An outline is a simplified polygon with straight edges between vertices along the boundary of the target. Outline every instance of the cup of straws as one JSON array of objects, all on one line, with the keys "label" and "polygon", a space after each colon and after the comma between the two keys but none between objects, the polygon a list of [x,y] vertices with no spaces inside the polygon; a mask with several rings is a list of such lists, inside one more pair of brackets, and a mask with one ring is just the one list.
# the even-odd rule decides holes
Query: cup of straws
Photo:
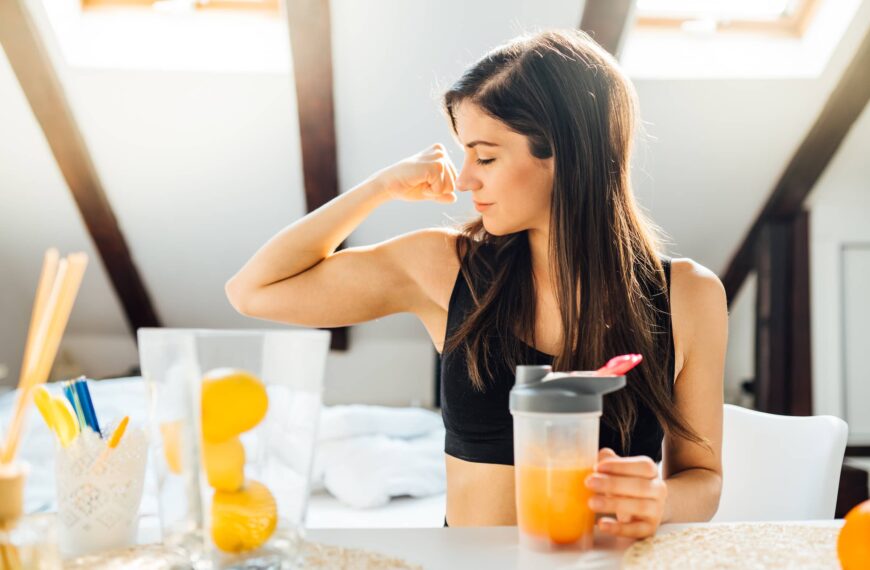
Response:
[{"label": "cup of straws", "polygon": [[5,438],[0,435],[0,520],[0,559],[4,567],[55,567],[55,544],[28,531],[35,528],[23,511],[23,494],[28,470],[26,464],[17,458],[29,407],[38,388],[47,381],[88,263],[85,253],[75,253],[61,259],[57,249],[49,249],[45,254],[31,314],[19,380],[16,403],[8,423]]},{"label": "cup of straws", "polygon": [[44,387],[38,387],[34,399],[43,417],[58,439],[55,458],[59,545],[62,554],[68,557],[79,556],[129,546],[135,543],[138,526],[138,512],[142,495],[148,451],[147,436],[142,428],[129,426],[129,416],[101,428],[85,378],[61,383],[63,397],[53,395]]}]

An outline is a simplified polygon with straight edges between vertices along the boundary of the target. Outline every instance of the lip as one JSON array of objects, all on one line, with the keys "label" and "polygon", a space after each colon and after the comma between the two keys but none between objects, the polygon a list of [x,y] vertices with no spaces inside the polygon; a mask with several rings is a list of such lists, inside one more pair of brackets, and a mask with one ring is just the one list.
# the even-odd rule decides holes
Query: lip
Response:
[{"label": "lip", "polygon": [[485,203],[474,201],[474,206],[477,211],[482,212],[489,208],[489,207],[493,205],[493,203]]}]

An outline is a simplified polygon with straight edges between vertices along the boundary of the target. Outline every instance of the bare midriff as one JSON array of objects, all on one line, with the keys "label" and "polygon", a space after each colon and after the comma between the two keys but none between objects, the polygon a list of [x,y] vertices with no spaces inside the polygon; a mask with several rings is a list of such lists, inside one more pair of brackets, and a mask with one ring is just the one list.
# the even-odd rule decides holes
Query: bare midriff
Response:
[{"label": "bare midriff", "polygon": [[447,521],[450,526],[508,526],[517,524],[515,494],[514,467],[509,465],[490,464],[465,461],[445,454],[447,482]]}]

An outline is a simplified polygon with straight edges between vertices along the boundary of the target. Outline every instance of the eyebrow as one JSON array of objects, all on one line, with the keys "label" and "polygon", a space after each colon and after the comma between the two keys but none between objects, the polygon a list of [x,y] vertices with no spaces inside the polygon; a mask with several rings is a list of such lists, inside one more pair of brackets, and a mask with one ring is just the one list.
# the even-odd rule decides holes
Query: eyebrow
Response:
[{"label": "eyebrow", "polygon": [[473,148],[478,145],[494,147],[500,146],[498,144],[481,140],[476,140],[466,144],[467,149],[468,148]]}]

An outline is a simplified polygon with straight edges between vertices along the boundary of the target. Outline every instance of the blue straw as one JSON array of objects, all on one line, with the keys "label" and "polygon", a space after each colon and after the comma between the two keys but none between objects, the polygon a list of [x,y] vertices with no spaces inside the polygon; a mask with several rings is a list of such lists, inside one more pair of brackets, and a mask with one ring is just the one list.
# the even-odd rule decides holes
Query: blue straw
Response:
[{"label": "blue straw", "polygon": [[99,435],[102,436],[101,432],[89,390],[86,378],[79,378],[73,383],[86,421],[88,426]]},{"label": "blue straw", "polygon": [[64,394],[71,405],[76,415],[80,430],[87,426],[83,412],[79,400],[75,391],[74,390],[70,381],[65,381],[61,383]]}]

